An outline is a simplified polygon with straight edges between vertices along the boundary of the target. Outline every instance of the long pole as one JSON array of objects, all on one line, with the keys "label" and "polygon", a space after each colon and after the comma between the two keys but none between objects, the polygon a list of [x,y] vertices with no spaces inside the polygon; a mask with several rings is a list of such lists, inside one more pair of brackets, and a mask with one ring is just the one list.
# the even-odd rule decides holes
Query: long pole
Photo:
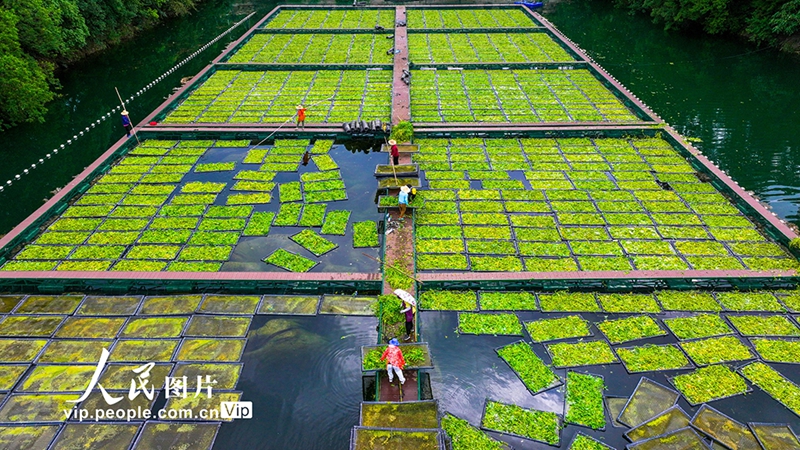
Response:
[{"label": "long pole", "polygon": [[[116,86],[115,87],[115,91],[121,103],[121,108],[122,106],[123,111],[126,111],[126,107]],[[140,141],[136,132],[136,130],[131,121],[131,126],[134,136],[136,139],[138,144],[141,145],[141,141]],[[129,120],[130,122],[130,117]]]},{"label": "long pole", "polygon": [[[270,134],[259,142],[256,146],[261,145],[276,133],[284,126],[289,122],[294,119],[297,113],[295,113],[285,121],[275,130]],[[307,109],[309,109],[319,104],[330,100],[334,98],[332,96],[328,98],[320,101],[309,106]]]}]

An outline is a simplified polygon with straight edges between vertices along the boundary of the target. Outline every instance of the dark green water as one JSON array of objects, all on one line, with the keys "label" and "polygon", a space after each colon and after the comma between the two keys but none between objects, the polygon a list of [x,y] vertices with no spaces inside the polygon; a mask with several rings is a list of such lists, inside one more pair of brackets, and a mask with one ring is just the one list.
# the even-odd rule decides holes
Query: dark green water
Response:
[{"label": "dark green water", "polygon": [[[800,223],[800,173],[797,169],[800,157],[794,155],[800,148],[800,109],[800,88],[800,56],[783,54],[771,49],[760,49],[737,40],[667,33],[645,16],[630,16],[604,0],[576,1],[552,4],[544,14],[646,103],[682,133],[702,139],[698,146],[745,188],[755,192],[787,220]],[[46,124],[26,124],[0,134],[3,162],[0,168],[0,184],[13,177],[118,104],[113,87],[118,87],[126,99],[252,10],[258,12],[255,17],[128,105],[134,122],[138,122],[178,86],[181,77],[193,75],[274,6],[276,2],[238,3],[231,0],[208,0],[191,16],[164,23],[128,42],[91,57],[61,73],[62,97],[51,104]],[[8,231],[42,204],[43,198],[51,196],[50,191],[66,184],[122,135],[118,115],[106,121],[20,181],[0,193],[0,233]]]},{"label": "dark green water", "polygon": [[741,185],[769,203],[780,217],[800,224],[800,175],[798,169],[800,155],[800,56],[781,53],[772,49],[761,49],[738,40],[666,32],[644,15],[631,16],[626,11],[614,9],[610,0],[579,0],[554,3],[544,13],[558,28],[585,50],[602,66],[682,134],[702,139],[696,146]]}]

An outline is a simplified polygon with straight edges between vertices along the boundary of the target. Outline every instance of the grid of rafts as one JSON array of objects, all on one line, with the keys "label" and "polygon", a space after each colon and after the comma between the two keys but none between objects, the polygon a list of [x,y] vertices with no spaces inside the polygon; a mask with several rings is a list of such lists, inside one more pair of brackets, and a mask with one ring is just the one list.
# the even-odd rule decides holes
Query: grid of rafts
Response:
[{"label": "grid of rafts", "polygon": [[[236,390],[242,369],[241,361],[253,315],[371,314],[371,297],[241,295],[184,295],[164,296],[2,295],[0,299],[0,367],[0,448],[37,448],[87,448],[101,445],[110,448],[155,448],[166,440],[172,446],[210,448],[222,418],[212,415],[200,416],[203,409],[219,409],[220,401],[238,401],[243,394]],[[87,389],[104,348],[110,355],[92,392],[76,406],[93,412],[108,407],[100,387],[112,398],[122,398],[115,408],[152,411],[150,421],[140,413],[126,421],[116,417],[79,419],[78,415],[68,418],[64,413],[76,405],[68,402],[80,398]],[[182,414],[180,423],[154,421],[156,405],[165,398],[165,380],[167,376],[177,378],[186,377],[187,398],[175,394],[158,408],[192,410],[193,418]],[[137,381],[135,395],[131,398],[131,381]],[[142,380],[141,368],[153,363]],[[212,396],[206,396],[207,385],[212,387]],[[198,377],[203,384],[198,395]]]},{"label": "grid of rafts", "polygon": [[537,26],[529,16],[519,9],[468,9],[449,9],[445,10],[433,9],[407,9],[408,29],[435,29],[490,28],[528,28]]},{"label": "grid of rafts", "polygon": [[168,114],[164,123],[281,123],[294,116],[297,104],[307,105],[306,122],[345,122],[358,119],[371,120],[388,120],[391,109],[391,70],[372,69],[368,70],[299,71],[254,71],[220,70],[216,72],[198,87],[173,111]]},{"label": "grid of rafts", "polygon": [[558,69],[462,70],[423,69],[412,71],[411,100],[411,117],[414,122],[596,122],[636,122],[640,120],[610,91],[586,69],[562,70]]},{"label": "grid of rafts", "polygon": [[[229,258],[240,238],[248,236],[267,236],[271,226],[293,226],[322,227],[326,218],[337,224],[320,230],[324,234],[344,235],[350,211],[327,211],[328,203],[348,199],[337,163],[327,154],[334,141],[318,140],[312,145],[308,140],[278,140],[273,145],[248,149],[250,141],[148,140],[124,157],[71,205],[30,244],[26,246],[0,270],[135,271],[218,271]],[[277,183],[273,181],[277,173],[296,173],[307,150],[319,171],[305,173],[295,181]],[[268,208],[276,185],[281,206],[277,215]],[[200,158],[207,155],[228,161],[204,163]],[[316,246],[307,239],[299,245],[316,250]],[[231,154],[245,156],[231,158]]]},{"label": "grid of rafts", "polygon": [[283,9],[263,26],[267,29],[356,29],[373,30],[377,26],[389,30],[394,28],[395,8],[385,8],[383,9],[311,9],[299,10]]},{"label": "grid of rafts", "polygon": [[585,138],[533,139],[486,139],[420,140],[420,153],[413,156],[426,178],[420,195],[426,200],[415,216],[417,270],[525,271],[678,270],[760,270],[796,268],[796,262],[784,249],[766,239],[749,220],[710,184],[698,179],[693,168],[664,140],[653,138],[625,139],[591,139]]},{"label": "grid of rafts", "polygon": [[[701,448],[703,435],[730,448],[760,448],[757,441],[777,443],[774,448],[796,448],[797,439],[786,424],[740,423],[706,403],[738,396],[738,403],[722,402],[714,405],[729,413],[735,409],[738,417],[761,418],[758,407],[747,414],[740,406],[756,399],[740,396],[758,388],[793,414],[800,414],[800,388],[792,381],[790,364],[800,363],[797,352],[800,327],[792,314],[800,308],[798,291],[750,291],[728,292],[694,291],[657,291],[648,293],[535,292],[521,291],[429,291],[420,294],[421,310],[458,311],[458,332],[463,335],[517,335],[521,340],[494,349],[509,368],[497,367],[499,374],[511,369],[533,396],[565,384],[563,428],[575,425],[599,430],[624,429],[624,438],[633,443],[626,448],[672,448],[680,432],[689,443],[686,448]],[[544,413],[509,405],[506,416],[514,416],[514,421],[489,412],[488,407],[481,421],[482,428],[558,445],[561,415],[550,422],[527,422],[525,415]],[[614,382],[607,390],[626,396],[604,394],[609,369],[621,363],[625,370],[613,370]],[[684,410],[681,395],[692,408]],[[455,441],[463,437],[456,433],[450,435]],[[591,375],[592,369],[607,376]],[[606,420],[606,409],[612,420]],[[555,422],[554,426],[538,426]]]},{"label": "grid of rafts", "polygon": [[574,61],[574,58],[548,35],[544,33],[435,33],[431,34],[409,33],[408,40],[410,62],[414,64],[437,63],[496,63],[561,62]]},{"label": "grid of rafts", "polygon": [[320,64],[392,64],[393,56],[386,52],[393,47],[392,35],[384,34],[255,34],[225,62],[235,63]]}]

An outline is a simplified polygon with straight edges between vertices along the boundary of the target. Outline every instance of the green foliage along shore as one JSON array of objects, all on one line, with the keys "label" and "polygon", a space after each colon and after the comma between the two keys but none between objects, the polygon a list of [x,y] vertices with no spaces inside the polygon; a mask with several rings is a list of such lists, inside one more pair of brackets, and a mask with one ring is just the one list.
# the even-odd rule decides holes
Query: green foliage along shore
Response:
[{"label": "green foliage along shore", "polygon": [[54,91],[59,85],[54,75],[55,65],[68,63],[132,35],[138,30],[151,27],[166,17],[179,16],[190,12],[199,0],[139,0],[117,1],[95,0],[0,0],[0,130],[22,122],[42,121],[46,109],[45,104],[56,97]]},{"label": "green foliage along shore", "polygon": [[688,0],[679,2],[674,0],[613,0],[617,6],[628,8],[633,11],[642,11],[650,14],[656,23],[663,23],[666,29],[674,29],[699,27],[709,34],[732,34],[744,36],[750,40],[760,44],[779,45],[784,44],[788,47],[794,47],[796,52],[799,46],[797,42],[800,31],[800,0],[748,0],[744,1],[724,0]]}]

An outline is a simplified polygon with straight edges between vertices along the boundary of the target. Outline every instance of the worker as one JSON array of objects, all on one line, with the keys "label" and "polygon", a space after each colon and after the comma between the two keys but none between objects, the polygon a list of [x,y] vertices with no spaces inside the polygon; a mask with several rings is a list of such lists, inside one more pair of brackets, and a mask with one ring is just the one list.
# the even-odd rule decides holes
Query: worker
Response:
[{"label": "worker", "polygon": [[399,149],[398,149],[396,140],[389,140],[388,143],[391,147],[391,158],[392,156],[393,165],[399,165]]},{"label": "worker", "polygon": [[123,128],[126,130],[126,137],[130,137],[132,129],[132,126],[128,111],[127,110],[123,110],[121,114]]},{"label": "worker", "polygon": [[409,194],[409,203],[412,203],[417,193],[417,191],[415,187],[411,187],[413,186],[409,184],[406,186],[408,187],[410,191]]},{"label": "worker", "polygon": [[303,166],[307,166],[309,162],[311,157],[309,152],[307,151],[303,154],[302,163]]},{"label": "worker", "polygon": [[416,302],[411,299],[407,299],[403,300],[401,297],[403,308],[400,312],[405,315],[405,326],[406,334],[403,339],[404,341],[408,341],[411,339],[413,330],[414,320],[416,309]]},{"label": "worker", "polygon": [[296,106],[297,112],[297,128],[301,128],[304,130],[305,121],[306,117],[306,108],[301,104]]},{"label": "worker", "polygon": [[405,365],[405,361],[397,339],[393,338],[390,341],[388,346],[379,360],[387,362],[387,368],[389,383],[392,383],[393,379],[393,372],[396,373],[401,384],[404,384],[405,380],[402,370]]},{"label": "worker", "polygon": [[401,186],[400,191],[398,195],[398,205],[400,209],[400,214],[399,218],[401,219],[403,218],[407,208],[409,199],[408,200],[408,195],[411,189],[406,186]]}]

